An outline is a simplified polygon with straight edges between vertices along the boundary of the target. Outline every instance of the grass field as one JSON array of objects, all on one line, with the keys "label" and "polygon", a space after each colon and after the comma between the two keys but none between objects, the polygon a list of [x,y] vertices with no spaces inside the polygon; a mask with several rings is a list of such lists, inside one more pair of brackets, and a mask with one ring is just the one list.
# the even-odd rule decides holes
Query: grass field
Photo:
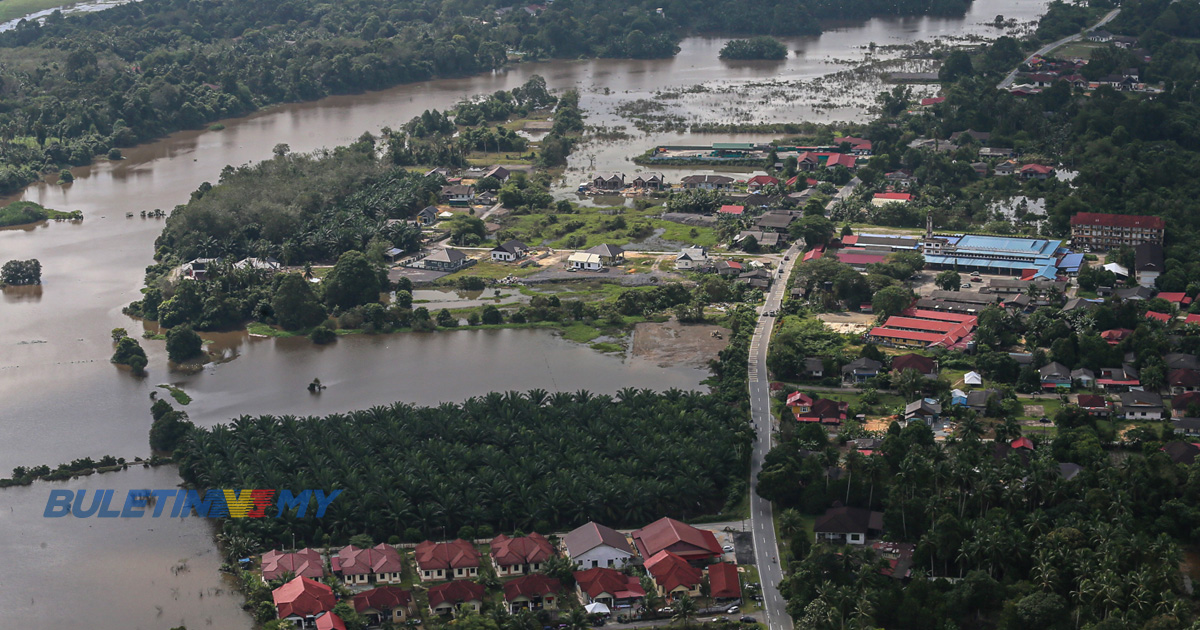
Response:
[{"label": "grass field", "polygon": [[75,2],[60,0],[6,0],[0,3],[0,22],[5,22],[20,18],[34,12],[52,8],[66,6]]},{"label": "grass field", "polygon": [[[718,244],[714,229],[710,227],[694,227],[654,218],[663,211],[660,205],[643,210],[632,208],[608,208],[578,207],[575,214],[532,214],[513,217],[505,226],[515,237],[530,245],[543,245],[558,248],[573,248],[584,249],[605,243],[616,245],[623,245],[640,240],[654,233],[660,233],[660,239],[714,248]],[[583,237],[585,242],[568,247],[568,237]]]},{"label": "grass field", "polygon": [[1081,41],[1076,41],[1067,44],[1057,49],[1051,51],[1047,56],[1070,59],[1077,58],[1089,59],[1093,51],[1101,47],[1107,46],[1107,44],[1103,44]]}]

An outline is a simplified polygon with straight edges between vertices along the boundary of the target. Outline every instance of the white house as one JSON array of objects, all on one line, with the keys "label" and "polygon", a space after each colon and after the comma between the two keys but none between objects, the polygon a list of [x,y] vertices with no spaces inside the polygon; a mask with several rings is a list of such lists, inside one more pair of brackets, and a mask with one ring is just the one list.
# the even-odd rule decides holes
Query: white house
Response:
[{"label": "white house", "polygon": [[599,255],[592,253],[580,252],[576,252],[569,257],[567,261],[569,269],[589,271],[599,271],[602,267]]},{"label": "white house", "polygon": [[626,537],[612,528],[594,522],[590,522],[566,534],[564,538],[564,545],[569,559],[574,563],[579,571],[598,567],[621,569],[633,558],[633,551]]},{"label": "white house", "polygon": [[528,247],[522,242],[515,240],[510,240],[492,249],[490,253],[493,260],[500,262],[513,262],[525,256],[528,251]]},{"label": "white house", "polygon": [[1121,415],[1127,420],[1143,420],[1162,421],[1164,414],[1164,406],[1161,396],[1155,393],[1140,391],[1131,391],[1120,393],[1120,407]]},{"label": "white house", "polygon": [[700,247],[689,247],[683,249],[678,255],[676,259],[676,269],[681,270],[687,270],[702,267],[707,264],[708,260],[707,254],[704,248]]}]

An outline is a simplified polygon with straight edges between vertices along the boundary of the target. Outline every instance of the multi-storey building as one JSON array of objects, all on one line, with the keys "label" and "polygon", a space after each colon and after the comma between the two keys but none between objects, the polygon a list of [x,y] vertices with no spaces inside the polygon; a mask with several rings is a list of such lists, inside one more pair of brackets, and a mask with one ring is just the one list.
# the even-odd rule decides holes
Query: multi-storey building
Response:
[{"label": "multi-storey building", "polygon": [[1105,250],[1123,246],[1133,247],[1144,243],[1163,244],[1165,221],[1160,217],[1150,216],[1095,213],[1079,213],[1070,218],[1072,242],[1076,247],[1086,246]]}]

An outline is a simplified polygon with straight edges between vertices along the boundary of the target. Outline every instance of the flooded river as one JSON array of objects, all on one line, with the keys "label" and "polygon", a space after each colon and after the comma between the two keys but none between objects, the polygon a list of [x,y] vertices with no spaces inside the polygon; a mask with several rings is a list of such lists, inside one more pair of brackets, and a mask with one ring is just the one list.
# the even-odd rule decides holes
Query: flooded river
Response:
[{"label": "flooded river", "polygon": [[[266,159],[277,142],[302,152],[347,143],[365,131],[398,126],[428,108],[446,108],[465,97],[519,86],[535,73],[544,76],[552,89],[579,88],[591,124],[625,125],[634,136],[626,140],[589,144],[572,156],[568,185],[590,170],[638,170],[626,160],[656,143],[682,144],[764,139],[745,135],[640,134],[613,112],[619,104],[669,90],[688,93],[671,100],[671,110],[697,121],[863,120],[877,81],[813,83],[866,57],[870,43],[883,47],[939,38],[994,37],[1003,33],[987,25],[998,13],[1025,22],[1044,11],[1044,0],[977,0],[965,19],[878,19],[787,42],[794,52],[783,62],[728,64],[716,58],[724,38],[688,38],[675,59],[566,61],[525,64],[491,75],[402,86],[384,91],[279,107],[227,122],[223,131],[188,131],[124,152],[127,159],[75,169],[73,185],[32,185],[21,197],[61,210],[83,210],[83,224],[54,223],[30,229],[0,230],[0,260],[39,258],[45,270],[41,289],[4,292],[0,304],[0,472],[18,465],[55,464],[80,457],[109,454],[129,458],[147,454],[149,392],[159,383],[177,383],[196,399],[187,409],[193,420],[208,426],[240,414],[320,414],[404,400],[427,405],[497,390],[532,388],[613,391],[623,386],[695,388],[705,374],[691,368],[662,368],[636,359],[602,354],[533,329],[342,338],[333,346],[317,349],[301,339],[253,339],[243,334],[217,335],[215,341],[230,359],[193,374],[168,374],[163,342],[142,341],[150,357],[149,378],[138,380],[110,365],[110,329],[121,326],[140,336],[141,325],[121,314],[121,307],[137,298],[162,221],[137,218],[138,212],[182,204],[202,181],[216,181],[222,167]],[[0,610],[18,612],[13,627],[41,627],[47,618],[104,620],[99,627],[164,628],[186,621],[190,627],[247,627],[250,622],[221,597],[197,597],[220,587],[214,554],[203,528],[192,522],[163,521],[122,530],[123,521],[61,520],[39,530],[48,483],[0,493],[10,510],[0,536],[11,579],[0,581]],[[81,484],[172,486],[173,471],[161,468],[150,481],[131,473],[93,477]],[[172,559],[195,557],[188,575],[161,574]],[[321,396],[310,396],[303,387],[316,376],[330,387]],[[834,91],[855,95],[839,107],[826,102]]]}]

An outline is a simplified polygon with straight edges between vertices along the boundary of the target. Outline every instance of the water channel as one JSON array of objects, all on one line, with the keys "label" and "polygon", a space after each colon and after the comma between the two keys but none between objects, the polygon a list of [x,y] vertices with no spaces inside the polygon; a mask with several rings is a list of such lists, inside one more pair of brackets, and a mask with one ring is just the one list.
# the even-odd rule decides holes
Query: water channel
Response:
[{"label": "water channel", "polygon": [[[688,38],[675,59],[564,61],[524,64],[491,75],[407,85],[384,91],[276,107],[242,119],[224,121],[224,131],[186,131],[124,152],[127,159],[74,169],[75,182],[65,186],[41,182],[19,196],[59,210],[83,210],[82,224],[54,223],[27,229],[0,230],[0,260],[39,258],[45,283],[40,289],[3,292],[0,304],[0,472],[17,465],[55,464],[82,456],[146,456],[149,392],[160,383],[180,384],[195,400],[187,409],[193,420],[207,426],[244,414],[322,414],[402,400],[426,405],[500,390],[547,389],[613,391],[623,386],[696,388],[705,374],[692,368],[663,368],[637,359],[602,354],[537,330],[513,330],[346,337],[331,347],[317,348],[302,339],[259,339],[241,333],[211,336],[228,359],[194,374],[168,373],[163,342],[143,341],[150,359],[150,375],[141,381],[109,365],[111,328],[123,327],[140,336],[141,324],[121,314],[122,306],[137,298],[162,222],[138,217],[139,211],[175,207],[203,181],[215,181],[222,167],[269,158],[273,145],[286,142],[296,152],[347,143],[363,132],[399,125],[428,108],[446,108],[465,97],[519,86],[535,73],[544,76],[552,89],[579,88],[591,124],[627,124],[612,111],[619,103],[704,84],[672,106],[691,119],[721,121],[748,109],[755,120],[864,120],[867,97],[839,107],[804,95],[816,79],[849,68],[846,62],[865,58],[870,43],[886,46],[940,38],[994,37],[1004,33],[988,25],[998,13],[1025,22],[1036,19],[1046,6],[1044,0],[977,0],[965,18],[878,19],[787,42],[794,52],[784,62],[727,64],[716,58],[724,38]],[[10,565],[0,581],[0,607],[13,627],[41,627],[50,618],[82,620],[104,628],[249,627],[233,596],[222,595],[215,551],[202,522],[161,519],[130,525],[125,520],[42,519],[49,483],[0,493],[11,512],[0,511],[0,548]],[[572,170],[638,170],[626,160],[656,143],[684,144],[766,139],[747,135],[634,134],[631,139],[587,145],[572,157]],[[172,469],[101,475],[53,487],[169,487],[178,482]],[[866,79],[832,90],[867,93],[880,87]],[[321,396],[310,396],[303,387],[315,376],[330,386]],[[187,557],[188,571],[169,571]]]}]

